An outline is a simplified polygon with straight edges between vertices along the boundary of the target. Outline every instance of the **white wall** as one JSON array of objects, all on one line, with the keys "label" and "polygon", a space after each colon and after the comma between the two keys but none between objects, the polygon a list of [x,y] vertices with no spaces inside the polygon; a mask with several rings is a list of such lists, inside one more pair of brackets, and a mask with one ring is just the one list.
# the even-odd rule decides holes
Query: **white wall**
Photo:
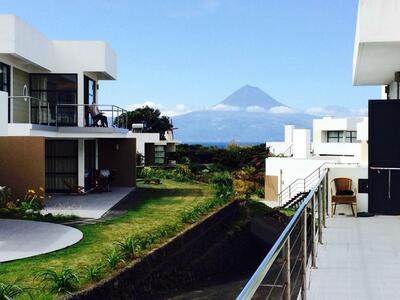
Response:
[{"label": "white wall", "polygon": [[158,133],[135,133],[129,132],[127,136],[136,138],[136,142],[137,152],[142,153],[140,154],[145,155],[145,143],[155,143],[160,141],[160,134]]},{"label": "white wall", "polygon": [[293,157],[300,158],[305,158],[310,157],[311,148],[310,135],[310,130],[308,129],[294,129],[293,132],[293,140],[292,151]]},{"label": "white wall", "polygon": [[7,136],[8,134],[8,94],[5,92],[0,91],[0,136]]},{"label": "white wall", "polygon": [[[271,157],[266,159],[266,175],[273,176],[278,176],[278,183],[283,182],[282,183],[282,189],[284,189],[297,179],[299,178],[301,179],[306,177],[326,162],[336,162],[339,160],[317,158],[307,159]],[[280,184],[278,184],[278,192],[280,192],[281,188]],[[282,178],[280,175],[282,170]]]},{"label": "white wall", "polygon": [[329,155],[349,155],[354,156],[354,158],[359,160],[361,156],[361,143],[313,143],[313,148],[315,156],[316,155],[322,155],[320,154]]}]

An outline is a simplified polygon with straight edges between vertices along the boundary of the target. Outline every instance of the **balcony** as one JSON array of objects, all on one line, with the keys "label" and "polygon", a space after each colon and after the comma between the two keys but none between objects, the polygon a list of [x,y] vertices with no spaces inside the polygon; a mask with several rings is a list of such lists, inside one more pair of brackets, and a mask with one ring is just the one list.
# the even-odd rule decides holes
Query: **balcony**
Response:
[{"label": "balcony", "polygon": [[78,104],[53,104],[37,98],[26,96],[19,96],[15,97],[9,97],[9,119],[8,123],[13,124],[34,124],[48,126],[62,127],[111,128],[127,129],[127,111],[119,106],[113,105],[100,105]]}]

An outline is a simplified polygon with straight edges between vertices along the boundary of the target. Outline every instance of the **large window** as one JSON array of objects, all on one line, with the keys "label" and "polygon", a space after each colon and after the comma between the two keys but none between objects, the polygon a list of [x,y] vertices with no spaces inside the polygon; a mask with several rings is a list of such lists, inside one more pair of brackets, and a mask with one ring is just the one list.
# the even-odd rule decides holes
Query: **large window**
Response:
[{"label": "large window", "polygon": [[343,142],[343,131],[328,131],[327,134],[327,142],[330,143],[339,143]]},{"label": "large window", "polygon": [[164,164],[165,162],[165,147],[161,145],[156,145],[155,148],[155,164]]},{"label": "large window", "polygon": [[0,91],[2,91],[6,92],[10,94],[10,66],[0,62]]},{"label": "large window", "polygon": [[67,192],[78,185],[78,142],[75,140],[47,140],[45,144],[45,184],[47,192]]},{"label": "large window", "polygon": [[356,143],[357,141],[357,132],[355,131],[347,131],[346,134],[346,143]]},{"label": "large window", "polygon": [[46,101],[50,104],[50,118],[51,123],[55,123],[57,118],[58,125],[77,125],[77,106],[58,106],[57,113],[55,108],[57,104],[77,104],[77,74],[30,74],[30,96]]}]

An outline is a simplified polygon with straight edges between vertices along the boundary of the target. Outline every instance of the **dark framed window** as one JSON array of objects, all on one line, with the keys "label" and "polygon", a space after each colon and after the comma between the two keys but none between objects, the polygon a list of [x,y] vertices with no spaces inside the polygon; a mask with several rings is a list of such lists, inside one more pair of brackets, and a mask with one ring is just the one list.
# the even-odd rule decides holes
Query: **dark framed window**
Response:
[{"label": "dark framed window", "polygon": [[346,131],[346,143],[356,143],[357,141],[357,131]]},{"label": "dark framed window", "polygon": [[330,143],[338,143],[343,142],[343,131],[328,131],[327,134],[327,142]]},{"label": "dark framed window", "polygon": [[10,96],[10,66],[6,64],[0,62],[0,91],[2,91],[7,92]]},{"label": "dark framed window", "polygon": [[78,184],[78,140],[46,140],[45,145],[45,188],[47,192],[67,192],[71,190],[71,187],[76,187]]},{"label": "dark framed window", "polygon": [[77,106],[58,106],[56,117],[56,104],[77,104],[77,74],[30,74],[30,96],[46,101],[50,104],[50,123],[54,124],[56,121],[59,125],[72,126],[77,126]]}]

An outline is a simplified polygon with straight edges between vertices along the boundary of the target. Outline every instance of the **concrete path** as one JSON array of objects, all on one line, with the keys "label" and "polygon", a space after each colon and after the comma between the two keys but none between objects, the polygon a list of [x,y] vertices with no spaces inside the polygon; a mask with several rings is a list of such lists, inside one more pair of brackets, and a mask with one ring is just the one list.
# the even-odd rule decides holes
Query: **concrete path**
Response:
[{"label": "concrete path", "polygon": [[379,216],[367,218],[359,218],[340,216],[328,219],[327,228],[324,232],[324,245],[318,245],[317,269],[311,270],[309,298],[321,300],[356,299],[400,299],[400,291],[398,287],[400,279],[400,217],[394,216]]},{"label": "concrete path", "polygon": [[99,219],[110,209],[134,190],[134,188],[122,187],[112,187],[112,192],[95,193],[91,193],[84,195],[55,195],[46,200],[45,209],[41,212],[44,214],[49,213],[67,215],[75,215],[84,218],[88,218]]},{"label": "concrete path", "polygon": [[74,228],[62,225],[50,223],[20,220],[0,219],[0,262],[2,262],[44,254],[64,248],[74,244],[81,240],[83,236],[82,232]]}]

